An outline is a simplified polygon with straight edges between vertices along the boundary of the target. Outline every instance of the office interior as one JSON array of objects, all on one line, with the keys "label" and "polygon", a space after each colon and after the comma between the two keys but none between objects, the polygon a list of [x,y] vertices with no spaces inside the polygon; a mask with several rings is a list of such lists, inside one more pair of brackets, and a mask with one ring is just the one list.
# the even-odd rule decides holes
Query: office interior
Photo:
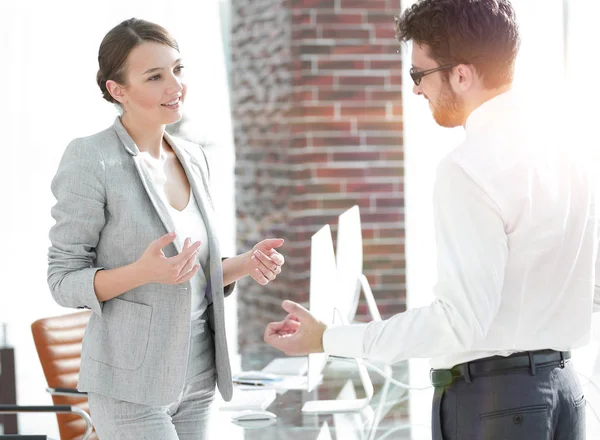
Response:
[{"label": "office interior", "polygon": [[[436,166],[441,158],[464,139],[463,129],[443,129],[435,125],[426,102],[413,94],[409,75],[410,54],[394,41],[393,16],[412,4],[412,0],[372,0],[359,5],[345,1],[295,2],[242,0],[171,0],[108,0],[92,6],[84,2],[29,0],[0,2],[0,76],[6,104],[0,110],[5,134],[0,184],[3,202],[3,251],[0,255],[0,273],[3,285],[0,301],[0,349],[9,354],[1,358],[0,395],[12,386],[19,405],[52,405],[52,401],[32,337],[31,326],[36,320],[78,312],[57,306],[46,284],[48,231],[52,224],[50,183],[68,141],[94,133],[112,124],[117,110],[101,99],[95,81],[98,45],[109,28],[132,15],[162,24],[176,36],[186,60],[190,85],[185,119],[172,130],[181,136],[205,144],[211,165],[213,199],[220,223],[220,239],[223,256],[239,253],[262,237],[294,231],[281,251],[286,257],[285,275],[264,289],[243,281],[226,301],[227,333],[233,372],[260,370],[281,355],[261,341],[265,324],[277,317],[274,311],[286,297],[309,305],[311,285],[311,239],[320,231],[332,239],[324,245],[336,254],[340,216],[356,206],[360,216],[364,275],[377,307],[370,306],[364,294],[345,316],[362,322],[430,303],[435,279],[435,252],[431,198]],[[322,384],[310,388],[305,380],[290,391],[271,393],[269,408],[279,417],[262,427],[235,424],[217,396],[211,433],[231,439],[273,438],[308,439],[430,439],[431,397],[427,359],[412,360],[393,366],[313,359],[323,374]],[[522,46],[517,65],[515,87],[541,99],[550,96],[556,106],[570,106],[583,127],[593,128],[600,88],[594,80],[600,61],[594,54],[600,40],[593,30],[600,3],[590,0],[513,0],[522,31]],[[574,360],[586,393],[588,438],[600,435],[600,378],[599,335],[595,333],[591,344],[574,352]],[[16,416],[20,434],[61,438],[54,413],[27,413]],[[322,414],[301,411],[306,401],[364,400],[356,411]],[[331,47],[342,37],[341,46],[387,48],[380,55],[357,51],[303,54],[298,46]],[[295,198],[293,210],[287,203],[282,187],[334,186],[330,193]],[[593,147],[596,143],[583,132],[573,132],[573,142]],[[270,137],[259,154],[249,154],[247,149]],[[327,28],[320,17],[347,17]],[[382,174],[363,172],[372,162],[383,170]],[[318,99],[319,93],[328,90],[340,93],[325,100]],[[339,124],[335,137],[327,134],[328,123]],[[346,62],[342,67],[319,68],[328,62]],[[300,375],[306,375],[307,365],[297,361]],[[383,122],[375,108],[383,105]],[[396,382],[408,384],[414,389],[402,389]],[[14,356],[14,381],[11,372],[12,352]]]}]

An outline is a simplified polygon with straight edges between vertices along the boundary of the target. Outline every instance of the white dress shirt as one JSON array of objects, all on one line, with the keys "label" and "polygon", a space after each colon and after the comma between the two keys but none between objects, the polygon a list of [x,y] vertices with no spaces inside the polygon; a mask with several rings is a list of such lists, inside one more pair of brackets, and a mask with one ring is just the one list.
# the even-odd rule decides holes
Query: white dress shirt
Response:
[{"label": "white dress shirt", "polygon": [[368,358],[393,363],[412,358],[431,358],[432,368],[449,368],[457,364],[494,355],[507,355],[519,351],[543,349],[568,350],[587,344],[590,338],[596,261],[599,237],[596,193],[590,163],[578,147],[574,133],[563,129],[566,125],[556,108],[536,109],[521,101],[513,90],[485,102],[471,113],[466,122],[466,140],[442,160],[437,170],[433,201],[436,232],[438,279],[434,289],[435,300],[427,307],[411,309],[380,322],[332,327],[326,330],[323,338],[324,352],[339,356]]}]

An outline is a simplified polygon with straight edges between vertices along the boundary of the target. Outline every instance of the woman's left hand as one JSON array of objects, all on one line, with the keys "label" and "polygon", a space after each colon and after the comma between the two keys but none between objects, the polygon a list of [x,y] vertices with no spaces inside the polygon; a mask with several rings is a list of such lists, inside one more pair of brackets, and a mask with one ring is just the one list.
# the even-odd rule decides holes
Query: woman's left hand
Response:
[{"label": "woman's left hand", "polygon": [[247,263],[248,273],[258,284],[265,285],[276,279],[277,275],[281,273],[281,268],[285,262],[284,256],[274,249],[283,245],[284,239],[266,239],[256,244],[248,254],[249,258]]}]

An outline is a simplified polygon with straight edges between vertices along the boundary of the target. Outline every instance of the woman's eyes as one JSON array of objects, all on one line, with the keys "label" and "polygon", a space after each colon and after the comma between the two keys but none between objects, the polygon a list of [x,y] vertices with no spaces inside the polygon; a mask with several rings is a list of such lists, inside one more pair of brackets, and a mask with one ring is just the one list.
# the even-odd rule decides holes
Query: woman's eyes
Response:
[{"label": "woman's eyes", "polygon": [[[161,75],[157,74],[159,75],[155,75],[148,78],[148,81],[155,81],[160,79],[161,77]],[[180,73],[184,68],[184,66],[183,65],[179,65],[174,68],[175,73]]]}]

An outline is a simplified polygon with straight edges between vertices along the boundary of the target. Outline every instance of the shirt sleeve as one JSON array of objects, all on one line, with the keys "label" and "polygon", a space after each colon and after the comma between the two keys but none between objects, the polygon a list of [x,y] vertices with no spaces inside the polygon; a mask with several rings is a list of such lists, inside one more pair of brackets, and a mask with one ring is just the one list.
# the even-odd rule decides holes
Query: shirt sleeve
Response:
[{"label": "shirt sleeve", "polygon": [[467,351],[486,336],[499,308],[508,250],[503,218],[498,207],[486,192],[456,162],[446,159],[438,166],[434,192],[434,219],[436,232],[438,280],[434,289],[434,302],[429,306],[411,309],[383,321],[364,324],[329,327],[323,337],[324,351],[332,355],[347,357],[358,357],[394,363],[411,358],[429,358],[453,352]]},{"label": "shirt sleeve", "polygon": [[101,315],[102,307],[95,294],[94,283],[95,274],[102,267],[94,267],[96,256],[95,250],[105,223],[105,209],[104,162],[95,148],[85,144],[83,140],[75,140],[67,147],[51,185],[56,202],[51,211],[55,224],[49,233],[51,244],[48,255],[48,284],[55,301],[64,307],[79,308],[90,308],[94,313]]}]

